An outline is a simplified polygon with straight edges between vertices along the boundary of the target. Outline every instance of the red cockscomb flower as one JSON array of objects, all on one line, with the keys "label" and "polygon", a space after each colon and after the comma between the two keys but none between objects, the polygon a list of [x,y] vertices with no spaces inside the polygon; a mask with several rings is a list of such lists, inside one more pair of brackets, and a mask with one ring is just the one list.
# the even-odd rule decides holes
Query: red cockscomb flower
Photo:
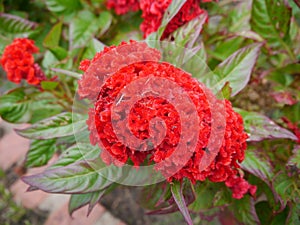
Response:
[{"label": "red cockscomb flower", "polygon": [[[82,79],[79,83],[79,94],[83,97],[88,97],[94,101],[94,108],[90,110],[87,123],[90,131],[90,138],[93,145],[98,144],[102,149],[101,158],[108,164],[122,165],[130,160],[137,166],[144,162],[147,158],[149,162],[155,164],[155,169],[161,172],[169,181],[187,178],[193,182],[203,181],[207,178],[214,182],[223,182],[232,189],[234,198],[241,198],[245,193],[255,194],[255,187],[247,183],[238,173],[239,163],[243,161],[248,136],[244,131],[242,116],[233,111],[230,101],[217,99],[203,84],[192,78],[190,74],[166,62],[159,62],[160,56],[158,51],[150,48],[144,43],[131,42],[121,44],[120,46],[107,48],[90,61],[83,61],[81,67],[85,72]],[[199,165],[209,157],[213,158],[206,168],[200,169]],[[218,152],[213,156],[213,148],[218,146]],[[164,122],[153,122],[157,118],[161,118]],[[196,122],[191,119],[196,115],[198,119]],[[183,96],[188,95],[190,104]],[[90,83],[89,80],[96,80],[96,83]]]},{"label": "red cockscomb flower", "polygon": [[40,50],[34,45],[34,41],[26,38],[16,38],[12,43],[5,48],[1,60],[1,64],[4,70],[7,74],[9,80],[15,83],[20,83],[21,79],[26,79],[29,84],[36,85],[40,83],[41,81],[46,79],[46,78],[43,72],[40,68],[39,65],[34,63],[34,59],[33,54],[38,52]]},{"label": "red cockscomb flower", "polygon": [[[147,0],[141,0],[140,5],[142,12],[142,17],[144,20],[140,27],[144,33],[144,37],[146,37],[153,32],[157,31],[157,30],[161,24],[164,14],[170,4],[171,4],[172,0],[157,0],[153,1]],[[181,26],[193,19],[205,11],[199,7],[200,0],[188,0],[183,6],[173,19],[169,22],[161,38],[164,39]]]},{"label": "red cockscomb flower", "polygon": [[137,0],[107,0],[106,5],[108,9],[114,9],[116,13],[117,14],[119,15],[128,13],[130,11],[135,11],[139,10],[139,1]]}]

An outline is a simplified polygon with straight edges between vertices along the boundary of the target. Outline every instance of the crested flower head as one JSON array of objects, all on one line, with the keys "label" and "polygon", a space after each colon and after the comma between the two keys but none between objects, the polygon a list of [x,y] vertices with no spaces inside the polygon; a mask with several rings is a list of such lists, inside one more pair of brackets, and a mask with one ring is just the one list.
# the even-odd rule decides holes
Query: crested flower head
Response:
[{"label": "crested flower head", "polygon": [[[98,144],[102,149],[101,157],[105,163],[121,166],[131,161],[137,168],[146,162],[155,165],[155,169],[160,172],[169,182],[186,178],[194,182],[208,179],[214,182],[223,182],[233,190],[233,197],[239,198],[248,192],[255,194],[255,187],[248,184],[238,173],[239,163],[243,161],[246,148],[246,140],[248,136],[244,131],[242,116],[234,111],[229,101],[217,99],[212,92],[188,73],[166,62],[160,62],[160,51],[150,48],[144,43],[132,42],[128,43],[123,43],[119,46],[107,48],[96,55],[94,59],[82,62],[81,67],[85,72],[79,83],[79,94],[92,100],[94,107],[90,109],[87,122],[90,132],[90,139],[92,144]],[[208,165],[201,170],[200,166],[205,161],[209,161]],[[196,114],[197,120],[192,119]],[[218,152],[213,151],[217,147]]]},{"label": "crested flower head", "polygon": [[24,79],[30,84],[35,85],[39,84],[41,81],[46,79],[45,75],[37,64],[35,64],[33,54],[38,52],[40,50],[34,45],[34,41],[26,38],[16,38],[11,44],[5,47],[4,52],[1,59],[1,64],[4,70],[7,74],[8,79],[15,83],[20,83],[21,80]]}]

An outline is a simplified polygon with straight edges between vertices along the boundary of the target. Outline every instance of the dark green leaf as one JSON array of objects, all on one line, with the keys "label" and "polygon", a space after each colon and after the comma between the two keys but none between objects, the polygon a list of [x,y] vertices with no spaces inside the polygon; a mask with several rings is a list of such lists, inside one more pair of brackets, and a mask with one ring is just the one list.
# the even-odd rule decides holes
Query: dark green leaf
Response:
[{"label": "dark green leaf", "polygon": [[188,225],[193,225],[193,222],[191,218],[186,204],[185,201],[182,191],[183,186],[181,182],[176,181],[171,185],[171,189],[172,195],[180,211],[184,217]]},{"label": "dark green leaf", "polygon": [[290,210],[290,211],[287,218],[286,225],[299,225],[300,223],[300,203],[299,202],[292,204],[293,203],[289,204]]},{"label": "dark green leaf", "polygon": [[31,143],[30,148],[26,156],[26,161],[25,163],[26,167],[37,167],[45,165],[51,159],[53,155],[56,150],[56,145],[55,147],[56,140],[54,139],[50,139],[48,140],[33,140]]},{"label": "dark green leaf", "polygon": [[10,92],[7,94],[0,97],[0,114],[3,119],[9,122],[20,123],[28,122],[30,120],[31,114],[29,107],[30,102],[26,100],[26,96],[24,90],[22,89],[14,89],[16,90]]},{"label": "dark green leaf", "polygon": [[38,25],[37,23],[29,21],[20,17],[14,15],[2,13],[0,13],[0,31],[2,31],[6,33],[16,34],[20,34],[29,32],[35,29]]},{"label": "dark green leaf", "polygon": [[196,199],[188,208],[194,212],[206,211],[208,209],[220,206],[223,206],[230,203],[232,199],[231,194],[227,188],[223,184],[210,182],[211,181],[204,181],[206,182],[197,183],[194,188],[195,189]]},{"label": "dark green leaf", "polygon": [[255,203],[255,208],[261,225],[269,225],[271,220],[272,220],[273,214],[272,210],[270,206],[267,201],[262,201],[256,204]]},{"label": "dark green leaf", "polygon": [[58,137],[62,137],[72,135],[75,133],[80,132],[86,127],[85,118],[83,118],[77,114],[73,114],[68,112],[67,113],[63,113],[41,121],[35,124],[28,128],[16,130],[18,134],[19,134],[24,137],[32,139],[49,139]]},{"label": "dark green leaf", "polygon": [[222,88],[228,81],[232,90],[232,96],[236,95],[239,92],[246,86],[249,80],[260,50],[261,44],[252,44],[241,49],[237,51],[230,56],[224,61],[215,68],[214,73],[219,77],[216,86]]},{"label": "dark green leaf", "polygon": [[249,196],[244,196],[243,198],[238,200],[236,199],[234,199],[233,203],[230,207],[235,216],[238,220],[244,224],[251,225],[255,225],[260,224],[259,221],[258,216],[257,216],[254,204],[254,200]]},{"label": "dark green leaf", "polygon": [[276,124],[271,120],[265,116],[255,112],[247,112],[247,111],[235,108],[235,111],[242,115],[244,122],[244,126],[246,131],[250,136],[248,140],[251,141],[259,141],[264,139],[289,138],[287,139],[297,140],[297,137],[291,132],[281,127]]},{"label": "dark green leaf", "polygon": [[40,120],[58,113],[62,110],[61,106],[52,103],[56,101],[51,94],[45,92],[41,92],[37,94],[32,92],[36,89],[30,88],[17,88],[0,97],[0,114],[3,119],[9,122],[17,123],[34,122]]}]

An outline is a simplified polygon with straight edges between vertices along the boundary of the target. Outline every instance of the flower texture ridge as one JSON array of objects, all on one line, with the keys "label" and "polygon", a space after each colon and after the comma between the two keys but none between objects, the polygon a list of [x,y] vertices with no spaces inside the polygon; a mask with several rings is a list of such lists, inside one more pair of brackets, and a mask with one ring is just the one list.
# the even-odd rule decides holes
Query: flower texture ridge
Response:
[{"label": "flower texture ridge", "polygon": [[139,1],[137,0],[107,0],[106,5],[108,9],[114,9],[116,13],[116,14],[121,15],[121,14],[125,14],[131,11],[135,11],[139,10]]},{"label": "flower texture ridge", "polygon": [[[94,107],[89,110],[88,127],[90,131],[90,140],[93,145],[98,145],[102,148],[101,157],[106,164],[114,164],[120,166],[131,161],[137,168],[147,161],[155,165],[155,169],[163,174],[168,181],[187,179],[194,183],[208,179],[214,182],[222,182],[233,191],[233,198],[242,198],[246,193],[255,194],[256,187],[249,184],[238,172],[239,165],[244,159],[247,135],[244,130],[242,117],[234,111],[229,101],[217,99],[212,92],[188,73],[166,62],[160,62],[160,55],[158,50],[150,48],[146,44],[132,41],[121,45],[106,48],[92,59],[83,61],[80,67],[85,72],[82,79],[79,83],[79,94],[92,100]],[[178,110],[183,110],[189,107],[187,102],[181,97],[186,93],[193,104],[199,120],[197,124],[190,121],[192,112],[188,111],[184,114],[180,114]],[[211,155],[214,146],[219,146],[217,154],[205,169],[200,169],[201,162]],[[143,87],[144,91],[131,108],[129,102],[130,98],[135,98],[137,89]],[[164,93],[169,99],[154,94],[154,90],[162,89]],[[160,118],[164,123],[152,123],[155,118]],[[131,136],[139,140],[149,140],[146,142],[132,141]],[[188,148],[194,140],[196,144],[194,149]],[[152,139],[151,133],[155,131],[158,136]],[[178,105],[170,104],[173,100],[178,101]],[[176,84],[180,89],[172,88],[172,84]],[[182,165],[179,169],[174,170],[175,165]],[[126,89],[128,93],[124,96],[121,92]],[[177,150],[181,141],[185,144]],[[142,87],[140,80],[146,80]],[[187,126],[188,130],[184,131],[182,126]],[[122,129],[129,131],[121,134]],[[162,139],[160,143],[155,142]]]},{"label": "flower texture ridge", "polygon": [[34,41],[26,38],[16,38],[11,44],[5,47],[4,52],[1,59],[1,64],[4,70],[7,74],[8,80],[9,80],[15,83],[19,83],[23,79],[27,80],[28,84],[37,85],[42,81],[46,79],[45,75],[37,63],[34,62],[33,54],[38,52],[40,50],[34,45]]}]

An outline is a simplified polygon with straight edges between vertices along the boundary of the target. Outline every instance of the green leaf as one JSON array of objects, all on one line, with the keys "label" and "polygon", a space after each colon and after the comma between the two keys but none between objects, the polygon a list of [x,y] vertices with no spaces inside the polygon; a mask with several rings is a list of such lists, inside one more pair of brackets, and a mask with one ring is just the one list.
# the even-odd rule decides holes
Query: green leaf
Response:
[{"label": "green leaf", "polygon": [[252,6],[252,10],[251,21],[250,20],[252,30],[257,33],[264,38],[271,47],[275,48],[284,47],[288,51],[290,55],[293,55],[292,51],[289,46],[290,39],[289,34],[291,14],[291,8],[287,5],[286,1],[268,0],[253,0]]},{"label": "green leaf", "polygon": [[274,170],[272,165],[270,159],[268,159],[266,155],[263,154],[263,152],[249,147],[246,151],[245,154],[245,158],[241,165],[242,169],[254,175],[264,181],[268,184],[270,185],[272,180],[274,176]]},{"label": "green leaf", "polygon": [[75,11],[79,10],[81,7],[80,0],[46,0],[46,4],[48,9],[53,12],[57,14],[70,14],[74,12]]},{"label": "green leaf", "polygon": [[53,26],[50,31],[45,38],[43,42],[43,45],[48,48],[54,47],[59,45],[60,38],[62,30],[62,22],[59,22]]},{"label": "green leaf", "polygon": [[69,203],[69,214],[72,215],[74,211],[88,204],[90,204],[88,214],[90,213],[93,208],[104,194],[105,190],[101,190],[101,191],[94,192],[82,194],[72,194]]},{"label": "green leaf", "polygon": [[258,113],[254,112],[249,112],[241,109],[235,108],[234,110],[240,114],[243,118],[244,122],[244,127],[246,131],[249,135],[250,136],[248,140],[251,141],[260,141],[264,139],[269,139],[286,138],[294,140],[297,140],[297,137],[291,132],[279,126],[267,117]]},{"label": "green leaf", "polygon": [[254,200],[249,196],[244,196],[243,198],[238,200],[236,199],[234,199],[234,200],[230,207],[235,216],[238,220],[244,224],[251,225],[255,225],[260,224],[255,208],[254,204]]},{"label": "green leaf", "polygon": [[194,188],[196,197],[196,199],[189,207],[190,210],[194,212],[206,211],[208,209],[229,204],[232,200],[231,194],[229,190],[225,186],[224,184],[218,183],[214,183],[207,180],[207,181],[199,183],[196,184]]},{"label": "green leaf", "polygon": [[53,81],[42,81],[41,83],[41,87],[45,90],[51,90],[55,89],[58,85],[60,83]]},{"label": "green leaf", "polygon": [[31,143],[30,148],[26,156],[26,160],[25,163],[26,167],[37,167],[45,165],[51,159],[53,155],[56,150],[56,145],[55,147],[56,140],[54,139],[50,139],[48,140],[33,140]]},{"label": "green leaf", "polygon": [[172,195],[180,211],[184,217],[187,224],[192,225],[193,225],[192,219],[191,218],[186,204],[185,201],[182,191],[183,186],[181,182],[176,181],[171,185],[171,189]]},{"label": "green leaf", "polygon": [[224,61],[215,68],[214,73],[220,78],[216,86],[223,87],[228,81],[232,89],[231,97],[235,95],[243,89],[247,84],[250,78],[251,73],[253,69],[258,56],[261,44],[252,44],[241,49],[237,51],[230,56]]},{"label": "green leaf", "polygon": [[100,34],[100,35],[106,31],[110,25],[112,18],[110,14],[106,12],[101,13],[98,18],[92,13],[89,11],[81,11],[73,21],[71,22],[70,27],[70,41],[71,49],[82,47],[87,45],[93,38],[96,34]]},{"label": "green leaf", "polygon": [[82,58],[85,59],[92,59],[95,55],[98,52],[102,51],[105,46],[103,43],[98,40],[94,38],[93,37],[92,41],[90,41],[84,53]]},{"label": "green leaf", "polygon": [[55,25],[54,25],[46,37],[43,42],[43,45],[47,48],[60,60],[61,60],[67,57],[67,51],[63,48],[59,46],[59,43],[62,31],[62,22],[60,22]]},{"label": "green leaf", "polygon": [[38,25],[38,24],[14,15],[2,13],[0,13],[0,31],[7,33],[16,34],[21,34],[25,33],[30,32],[35,29]]},{"label": "green leaf", "polygon": [[273,214],[272,210],[268,202],[266,201],[261,201],[256,204],[255,203],[255,208],[261,225],[269,225],[271,220],[272,220]]},{"label": "green leaf", "polygon": [[77,114],[72,115],[72,113],[68,112],[66,112],[41,121],[25,129],[18,129],[16,130],[18,134],[26,138],[33,139],[49,139],[59,137],[63,137],[71,135],[80,132],[86,128],[85,118],[83,118]]}]

